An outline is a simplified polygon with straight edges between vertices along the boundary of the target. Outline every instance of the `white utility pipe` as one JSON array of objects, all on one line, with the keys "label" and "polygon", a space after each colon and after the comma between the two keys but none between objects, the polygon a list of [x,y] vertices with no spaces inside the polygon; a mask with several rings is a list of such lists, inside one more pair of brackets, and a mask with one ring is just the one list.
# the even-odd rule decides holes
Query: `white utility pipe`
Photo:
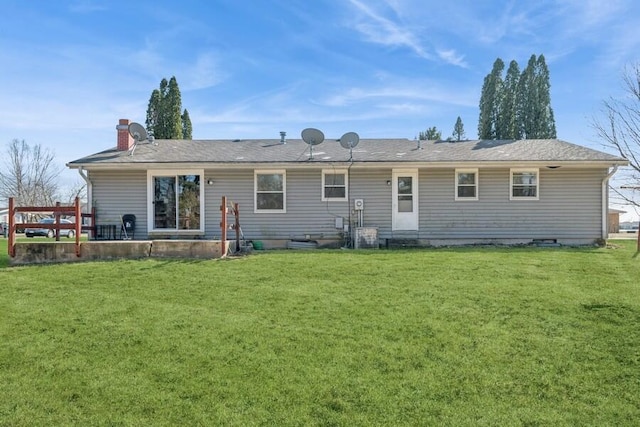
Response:
[{"label": "white utility pipe", "polygon": [[91,213],[92,207],[92,183],[82,168],[79,168],[78,171],[79,175],[82,177],[85,182],[87,186],[87,212],[85,213]]},{"label": "white utility pipe", "polygon": [[608,180],[616,173],[618,169],[618,165],[614,165],[613,170],[604,177],[602,183],[602,239],[606,240],[608,237]]}]

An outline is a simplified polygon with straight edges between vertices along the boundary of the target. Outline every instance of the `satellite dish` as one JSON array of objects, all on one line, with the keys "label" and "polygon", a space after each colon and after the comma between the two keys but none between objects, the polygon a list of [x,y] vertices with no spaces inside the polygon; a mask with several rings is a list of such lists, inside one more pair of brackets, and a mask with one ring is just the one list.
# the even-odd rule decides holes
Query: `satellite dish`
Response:
[{"label": "satellite dish", "polygon": [[324,140],[324,134],[320,130],[313,128],[305,128],[301,133],[302,138],[304,142],[308,144],[310,148],[310,152],[309,159],[312,160],[313,158],[313,146],[322,143]]},{"label": "satellite dish", "polygon": [[136,142],[139,142],[145,140],[149,140],[148,135],[145,129],[142,125],[138,123],[133,122],[128,125],[128,130],[130,134]]},{"label": "satellite dish", "polygon": [[301,135],[304,142],[312,146],[320,144],[324,141],[324,134],[320,130],[313,128],[307,128],[302,131]]},{"label": "satellite dish", "polygon": [[346,132],[340,139],[340,144],[344,149],[349,149],[350,153],[350,161],[354,160],[353,159],[353,148],[358,145],[359,141],[359,135],[354,132]]},{"label": "satellite dish", "polygon": [[357,133],[353,132],[347,132],[341,137],[339,141],[341,146],[346,149],[350,149],[354,148],[358,145],[359,141],[359,136]]},{"label": "satellite dish", "polygon": [[128,129],[129,133],[134,140],[135,141],[130,151],[129,156],[132,156],[138,144],[142,141],[147,141],[154,145],[158,145],[154,141],[154,137],[149,135],[145,129],[140,123],[133,122],[128,125]]}]

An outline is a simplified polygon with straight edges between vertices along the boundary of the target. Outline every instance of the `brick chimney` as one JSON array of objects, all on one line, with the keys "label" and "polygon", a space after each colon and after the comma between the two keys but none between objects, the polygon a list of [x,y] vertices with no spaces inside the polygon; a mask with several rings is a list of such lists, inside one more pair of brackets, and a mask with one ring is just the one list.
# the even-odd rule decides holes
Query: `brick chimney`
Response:
[{"label": "brick chimney", "polygon": [[117,131],[117,151],[127,151],[134,145],[134,138],[130,135],[128,127],[131,122],[127,119],[120,119],[119,123],[116,127]]}]

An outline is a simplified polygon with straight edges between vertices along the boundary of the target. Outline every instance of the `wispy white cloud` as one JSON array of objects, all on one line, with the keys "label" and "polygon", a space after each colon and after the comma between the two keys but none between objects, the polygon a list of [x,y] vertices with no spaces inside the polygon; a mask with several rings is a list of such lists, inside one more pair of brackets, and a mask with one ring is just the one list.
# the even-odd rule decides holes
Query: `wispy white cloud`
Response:
[{"label": "wispy white cloud", "polygon": [[[197,121],[199,132],[215,132],[216,137],[244,138],[249,137],[265,138],[275,134],[277,130],[301,129],[310,126],[321,126],[326,135],[339,136],[340,132],[353,130],[362,134],[413,137],[414,133],[425,126],[425,119],[433,124],[440,115],[451,115],[450,111],[460,112],[476,106],[475,88],[447,87],[428,81],[392,82],[388,76],[382,76],[383,83],[376,80],[375,87],[356,87],[344,90],[335,86],[327,96],[319,99],[308,82],[298,82],[288,86],[246,97],[231,104],[219,104],[216,111],[212,113],[210,106],[200,104],[196,109],[190,109],[192,120]],[[455,116],[444,120],[447,125],[453,126]],[[385,122],[383,128],[372,124]],[[407,126],[407,120],[416,124]]]},{"label": "wispy white cloud", "polygon": [[634,0],[612,0],[608,1],[590,0],[565,0],[564,7],[558,9],[557,19],[561,30],[559,40],[555,42],[573,46],[576,49],[585,48],[589,45],[595,46],[592,56],[595,66],[599,68],[619,70],[626,62],[638,60],[637,52],[640,45],[640,33],[638,29],[637,17],[640,12],[640,3]]},{"label": "wispy white cloud", "polygon": [[203,54],[198,55],[194,64],[187,66],[181,76],[181,85],[182,90],[196,90],[208,88],[216,85],[225,79],[226,74],[218,64],[217,56],[212,52],[208,52]]},{"label": "wispy white cloud", "polygon": [[585,27],[598,27],[610,23],[631,4],[628,0],[609,0],[605,1],[599,0],[564,0],[564,5],[567,11],[562,13],[567,20],[579,23],[580,30],[584,31]]},{"label": "wispy white cloud", "polygon": [[403,15],[403,5],[397,1],[387,1],[383,3],[391,12],[386,15],[359,0],[348,0],[360,14],[354,26],[355,29],[365,36],[368,41],[386,46],[409,48],[419,57],[432,61],[439,61],[459,67],[467,67],[464,56],[452,48],[436,49],[434,54],[433,49],[429,47],[430,43],[425,40],[424,22],[420,22],[408,15]]},{"label": "wispy white cloud", "polygon": [[367,88],[353,88],[337,93],[332,94],[318,101],[322,105],[333,107],[343,107],[364,102],[370,103],[372,99],[388,100],[393,99],[400,103],[412,101],[434,102],[451,105],[470,106],[476,103],[475,87],[467,91],[459,87],[455,88],[448,88],[443,84],[438,85],[429,82],[413,81],[414,82],[386,83],[380,86]]},{"label": "wispy white cloud", "polygon": [[166,69],[166,60],[161,53],[161,49],[152,38],[147,37],[145,40],[143,45],[129,50],[128,54],[126,54],[126,61],[132,67],[147,75],[152,76],[156,78],[162,74],[161,70]]},{"label": "wispy white cloud", "polygon": [[453,49],[446,50],[437,50],[438,55],[444,62],[459,66],[464,68],[468,67],[468,65],[464,58],[464,55],[459,54]]},{"label": "wispy white cloud", "polygon": [[421,103],[416,103],[404,102],[402,103],[382,103],[377,105],[377,109],[378,108],[385,111],[391,115],[410,114],[414,115],[419,114],[424,114],[430,110],[429,104]]},{"label": "wispy white cloud", "polygon": [[433,59],[433,56],[424,49],[417,38],[401,24],[393,21],[377,13],[371,8],[358,0],[349,0],[352,5],[361,13],[361,20],[355,24],[355,28],[367,37],[368,41],[389,46],[404,46],[414,51],[417,55],[426,59]]}]

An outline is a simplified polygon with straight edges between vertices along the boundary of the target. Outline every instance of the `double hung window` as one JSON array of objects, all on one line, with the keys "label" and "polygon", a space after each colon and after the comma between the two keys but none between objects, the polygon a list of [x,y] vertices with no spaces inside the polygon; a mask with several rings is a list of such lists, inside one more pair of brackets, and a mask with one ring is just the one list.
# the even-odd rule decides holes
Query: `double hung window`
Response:
[{"label": "double hung window", "polygon": [[348,181],[347,172],[339,170],[323,170],[322,175],[322,201],[348,201],[348,196],[347,191]]},{"label": "double hung window", "polygon": [[455,196],[455,200],[478,200],[478,169],[455,169],[455,185],[456,191]]},{"label": "double hung window", "polygon": [[256,213],[269,212],[286,212],[286,172],[283,170],[256,170],[254,173],[254,204]]},{"label": "double hung window", "polygon": [[510,200],[539,200],[539,173],[538,169],[511,169],[510,178],[511,187],[510,190]]}]

